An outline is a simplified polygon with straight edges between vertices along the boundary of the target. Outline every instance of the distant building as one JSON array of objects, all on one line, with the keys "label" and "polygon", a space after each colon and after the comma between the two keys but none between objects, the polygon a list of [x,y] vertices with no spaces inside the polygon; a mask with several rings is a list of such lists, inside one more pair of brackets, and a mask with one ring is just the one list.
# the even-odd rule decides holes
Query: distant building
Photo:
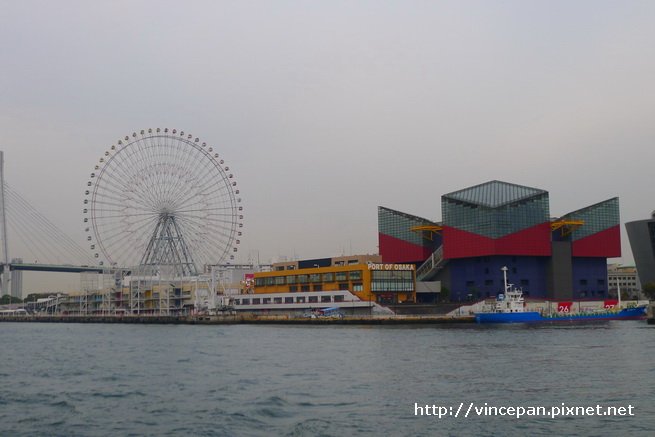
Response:
[{"label": "distant building", "polygon": [[651,219],[629,222],[625,224],[630,244],[640,281],[642,285],[649,283],[655,283],[655,210],[651,215]]},{"label": "distant building", "polygon": [[500,181],[492,181],[446,194],[441,197],[442,221],[438,222],[406,214],[383,207],[378,208],[378,225],[380,253],[384,263],[413,262],[418,264],[417,281],[441,281],[442,286],[449,291],[451,300],[466,300],[493,297],[502,291],[503,283],[501,267],[508,266],[509,281],[522,288],[527,297],[565,300],[572,299],[603,299],[608,297],[607,270],[607,258],[621,257],[619,210],[619,198],[613,198],[575,211],[558,218],[551,218],[549,207],[549,195],[547,191]]},{"label": "distant building", "polygon": [[623,298],[639,297],[641,290],[641,284],[637,273],[637,269],[633,266],[623,266],[619,264],[610,264],[608,267],[608,289],[611,294],[618,294],[619,289]]}]

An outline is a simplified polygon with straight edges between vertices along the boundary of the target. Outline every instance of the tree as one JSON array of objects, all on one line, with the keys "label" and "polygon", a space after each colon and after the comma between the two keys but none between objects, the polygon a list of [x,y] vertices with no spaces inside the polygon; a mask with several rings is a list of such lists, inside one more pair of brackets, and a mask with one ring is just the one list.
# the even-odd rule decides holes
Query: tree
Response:
[{"label": "tree", "polygon": [[642,285],[642,291],[649,299],[650,300],[655,300],[655,283],[653,282],[649,282]]},{"label": "tree", "polygon": [[0,298],[0,305],[4,305],[18,303],[23,303],[22,299],[6,294]]}]

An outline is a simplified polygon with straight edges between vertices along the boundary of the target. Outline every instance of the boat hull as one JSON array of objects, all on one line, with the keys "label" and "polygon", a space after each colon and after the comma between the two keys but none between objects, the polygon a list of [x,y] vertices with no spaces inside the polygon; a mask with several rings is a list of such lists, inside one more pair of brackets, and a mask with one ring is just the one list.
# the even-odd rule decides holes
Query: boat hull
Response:
[{"label": "boat hull", "polygon": [[542,323],[565,322],[577,322],[607,320],[641,320],[646,318],[646,307],[638,307],[634,308],[627,308],[620,311],[612,312],[612,311],[596,313],[582,313],[562,315],[547,316],[543,316],[538,312],[491,313],[475,313],[475,319],[477,323]]}]

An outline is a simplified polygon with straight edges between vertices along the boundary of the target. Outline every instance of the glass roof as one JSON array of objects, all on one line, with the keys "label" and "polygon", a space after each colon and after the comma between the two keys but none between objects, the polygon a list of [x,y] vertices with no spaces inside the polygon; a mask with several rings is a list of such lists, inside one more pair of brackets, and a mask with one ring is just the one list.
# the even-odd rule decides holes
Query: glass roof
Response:
[{"label": "glass roof", "polygon": [[547,193],[546,191],[533,188],[495,180],[478,185],[450,193],[443,196],[446,199],[493,208],[517,202],[529,198]]}]

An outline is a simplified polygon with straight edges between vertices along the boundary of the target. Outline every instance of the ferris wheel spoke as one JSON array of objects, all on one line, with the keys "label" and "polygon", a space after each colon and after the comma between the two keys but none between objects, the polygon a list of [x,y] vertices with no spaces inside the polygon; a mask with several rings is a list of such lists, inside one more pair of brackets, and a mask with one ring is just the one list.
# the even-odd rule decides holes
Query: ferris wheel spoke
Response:
[{"label": "ferris wheel spoke", "polygon": [[203,231],[211,235],[215,235],[217,237],[224,238],[229,241],[235,237],[236,231],[233,230],[231,226],[225,226],[229,223],[220,223],[220,224],[213,222],[201,222],[188,219],[183,219],[188,226],[196,228],[200,226],[204,226]]},{"label": "ferris wheel spoke", "polygon": [[190,209],[205,202],[209,202],[214,204],[219,203],[222,205],[230,205],[231,208],[234,208],[236,203],[235,199],[227,197],[214,196],[208,195],[203,193],[196,196],[187,198],[180,202],[176,203],[176,210],[185,210]]},{"label": "ferris wheel spoke", "polygon": [[[180,148],[173,148],[171,159],[175,162],[179,163],[179,170],[177,179],[173,181],[167,186],[167,190],[165,194],[166,198],[169,200],[173,197],[175,193],[186,186],[188,187],[190,181],[186,181],[194,174],[194,167],[199,165],[197,155],[190,153],[184,153],[186,149]],[[183,140],[190,147],[195,147],[193,144]]]},{"label": "ferris wheel spoke", "polygon": [[135,141],[128,146],[130,153],[123,159],[120,162],[126,173],[126,180],[130,185],[135,193],[144,201],[148,201],[154,205],[156,198],[153,185],[148,180],[148,168],[150,161],[146,153],[143,149],[143,144]]},{"label": "ferris wheel spoke", "polygon": [[[155,205],[152,205],[151,197],[146,195],[142,195],[137,189],[134,178],[123,174],[124,173],[114,175],[113,173],[105,172],[101,176],[101,178],[98,183],[95,192],[96,198],[102,192],[106,190],[112,193],[118,197],[131,197],[137,197],[141,199],[143,203],[150,205],[153,210]],[[121,168],[127,167],[123,165]],[[141,172],[137,172],[138,175]]]},{"label": "ferris wheel spoke", "polygon": [[103,240],[103,247],[107,250],[116,255],[117,259],[120,259],[122,263],[132,263],[137,255],[131,257],[124,255],[131,250],[138,254],[141,251],[134,251],[136,249],[145,247],[145,243],[147,240],[145,237],[145,232],[155,226],[151,224],[147,228],[128,232],[122,231],[116,231],[110,234],[106,232],[107,236]]}]

